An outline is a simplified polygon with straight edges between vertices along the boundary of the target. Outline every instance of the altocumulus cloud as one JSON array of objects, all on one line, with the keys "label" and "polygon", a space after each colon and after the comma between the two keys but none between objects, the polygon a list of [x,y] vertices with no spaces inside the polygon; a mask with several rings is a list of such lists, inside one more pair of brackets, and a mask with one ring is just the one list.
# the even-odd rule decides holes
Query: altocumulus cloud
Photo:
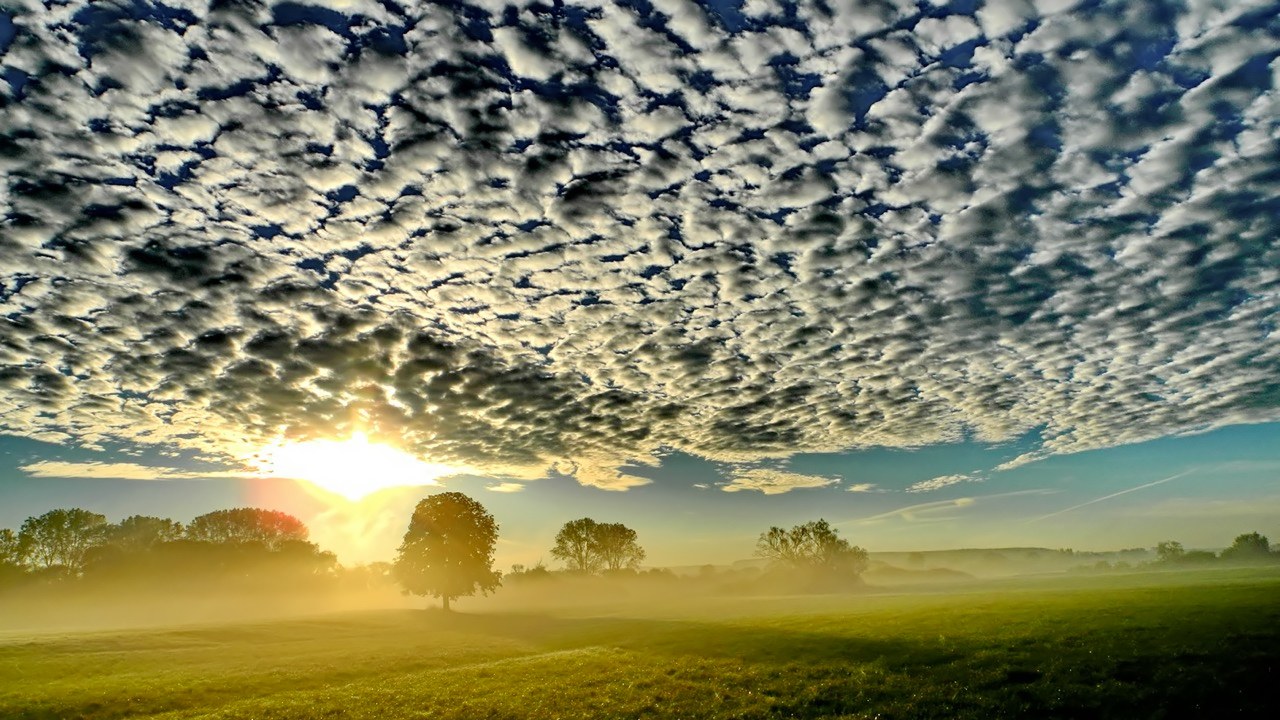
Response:
[{"label": "altocumulus cloud", "polygon": [[14,30],[1,38],[0,431],[56,442],[159,444],[243,458],[268,441],[370,430],[427,457],[521,480],[569,467],[582,483],[621,489],[648,482],[625,473],[665,448],[741,465],[734,483],[767,492],[797,483],[749,464],[805,452],[974,440],[994,443],[1036,432],[1041,444],[1012,463],[1219,426],[1280,419],[1280,344],[1273,338],[1280,301],[1280,94],[1280,7],[1273,2],[1008,0],[943,5],[902,1],[753,2],[710,13],[694,1],[398,4],[358,0],[95,3],[0,0]]}]

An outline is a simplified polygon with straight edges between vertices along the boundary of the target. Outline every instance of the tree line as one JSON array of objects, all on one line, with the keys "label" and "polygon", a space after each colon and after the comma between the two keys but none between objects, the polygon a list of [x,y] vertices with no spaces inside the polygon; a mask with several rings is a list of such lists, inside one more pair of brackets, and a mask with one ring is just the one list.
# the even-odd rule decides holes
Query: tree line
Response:
[{"label": "tree line", "polygon": [[[491,592],[501,585],[502,573],[493,568],[499,525],[479,502],[459,492],[444,492],[424,499],[417,504],[396,556],[392,572],[407,593],[440,599],[446,611],[454,599]],[[838,531],[823,519],[788,528],[772,527],[760,535],[754,555],[769,562],[771,571],[801,579],[814,589],[833,589],[857,583],[869,560],[867,551],[839,537]],[[555,537],[551,555],[564,563],[568,572],[587,575],[638,569],[646,556],[635,531],[619,523],[602,523],[588,517],[566,522]],[[540,564],[529,571],[518,565],[512,569],[518,575],[547,573]]]},{"label": "tree line", "polygon": [[26,579],[123,578],[135,581],[152,577],[170,582],[185,577],[218,575],[274,577],[327,574],[337,565],[337,557],[308,541],[309,530],[301,520],[287,513],[257,508],[224,509],[197,516],[185,525],[168,518],[134,515],[112,524],[103,515],[79,508],[55,509],[26,519],[17,531],[8,528],[0,529],[0,581],[9,584]]},{"label": "tree line", "polygon": [[1257,532],[1237,535],[1230,546],[1216,554],[1206,550],[1186,550],[1179,541],[1163,541],[1157,544],[1156,549],[1157,563],[1165,565],[1181,565],[1220,561],[1237,562],[1280,561],[1280,552],[1273,551],[1267,537]]}]

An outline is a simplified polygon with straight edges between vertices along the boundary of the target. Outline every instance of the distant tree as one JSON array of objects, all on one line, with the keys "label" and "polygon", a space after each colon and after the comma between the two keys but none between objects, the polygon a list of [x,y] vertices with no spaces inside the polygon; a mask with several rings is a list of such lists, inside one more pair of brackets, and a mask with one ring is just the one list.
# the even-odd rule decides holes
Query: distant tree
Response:
[{"label": "distant tree", "polygon": [[564,562],[569,570],[595,574],[600,568],[602,561],[598,553],[596,530],[598,523],[590,518],[583,518],[565,523],[555,537],[555,545],[550,552],[553,557]]},{"label": "distant tree", "polygon": [[508,577],[514,581],[520,582],[549,579],[553,576],[540,559],[537,563],[532,566],[526,566],[518,563],[512,565],[511,573],[503,579],[505,584]]},{"label": "distant tree", "polygon": [[407,593],[441,598],[445,611],[449,609],[451,600],[480,592],[486,594],[500,586],[501,573],[493,569],[493,557],[499,525],[480,503],[462,493],[446,492],[423,499],[416,507],[397,553],[395,568],[396,578]]},{"label": "distant tree", "polygon": [[140,552],[150,549],[159,543],[175,541],[183,537],[183,529],[181,524],[170,519],[150,516],[135,515],[126,518],[118,523],[110,525],[105,529],[105,538],[107,543],[125,552]]},{"label": "distant tree", "polygon": [[759,536],[755,555],[771,562],[799,569],[812,569],[858,575],[865,571],[868,563],[868,554],[863,548],[853,545],[838,536],[838,532],[823,519],[795,526],[789,530],[774,526]]},{"label": "distant tree", "polygon": [[78,508],[68,509],[55,509],[37,517],[28,517],[19,530],[19,543],[27,549],[29,561],[38,569],[49,570],[56,568],[64,568],[71,573],[79,573],[83,567],[86,551],[102,542],[107,525],[105,516]]},{"label": "distant tree", "polygon": [[596,524],[593,532],[595,553],[604,569],[611,571],[627,569],[638,569],[646,554],[642,547],[637,543],[637,532],[619,523]]},{"label": "distant tree", "polygon": [[568,570],[590,574],[602,571],[636,570],[647,555],[637,541],[637,532],[621,523],[599,523],[590,518],[583,518],[565,523],[555,538],[555,545],[551,551],[552,556],[564,562]]},{"label": "distant tree", "polygon": [[1157,544],[1156,549],[1157,561],[1165,563],[1171,563],[1179,561],[1185,555],[1185,551],[1181,543],[1176,541],[1162,541]]},{"label": "distant tree", "polygon": [[1230,547],[1224,549],[1221,555],[1225,558],[1241,560],[1270,558],[1271,549],[1268,538],[1256,532],[1237,536]]},{"label": "distant tree", "polygon": [[288,541],[306,541],[310,532],[301,520],[284,512],[255,508],[237,508],[211,512],[194,518],[186,528],[185,535],[187,539],[215,543],[260,543],[271,550],[277,550]]}]

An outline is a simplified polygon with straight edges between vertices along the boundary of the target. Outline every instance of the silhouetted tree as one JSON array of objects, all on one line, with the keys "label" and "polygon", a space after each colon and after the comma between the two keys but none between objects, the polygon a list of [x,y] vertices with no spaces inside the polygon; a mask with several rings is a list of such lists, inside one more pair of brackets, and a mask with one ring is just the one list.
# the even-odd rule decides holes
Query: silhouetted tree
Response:
[{"label": "silhouetted tree", "polygon": [[77,575],[83,567],[86,551],[102,541],[107,525],[105,516],[78,508],[68,509],[55,509],[37,517],[28,517],[19,530],[19,543],[27,549],[29,561],[39,569],[48,570],[60,568]]},{"label": "silhouetted tree", "polygon": [[601,564],[605,570],[614,571],[626,569],[636,570],[647,555],[637,541],[637,532],[620,523],[596,524],[593,530],[593,549]]},{"label": "silhouetted tree", "polygon": [[500,586],[501,573],[493,569],[493,557],[499,525],[480,503],[462,493],[446,492],[423,499],[416,507],[397,553],[395,568],[396,578],[407,593],[440,598],[446,611],[450,608],[450,600],[479,593],[486,594]]},{"label": "silhouetted tree", "polygon": [[1224,549],[1221,555],[1226,559],[1246,560],[1270,558],[1271,549],[1268,538],[1256,532],[1237,536],[1230,547]]},{"label": "silhouetted tree", "polygon": [[1156,549],[1157,560],[1160,562],[1169,563],[1177,562],[1185,555],[1185,551],[1181,543],[1176,541],[1162,541],[1157,544]]},{"label": "silhouetted tree", "polygon": [[306,541],[310,533],[301,520],[284,512],[253,508],[237,508],[212,512],[194,518],[187,527],[185,534],[187,539],[215,543],[260,543],[270,550],[277,550],[285,541]]},{"label": "silhouetted tree", "polygon": [[838,532],[823,519],[795,526],[789,530],[773,526],[759,537],[755,555],[775,563],[798,569],[815,569],[858,576],[867,568],[868,556],[865,550],[839,537]]},{"label": "silhouetted tree", "polygon": [[21,541],[18,534],[8,528],[2,528],[0,532],[0,565],[20,567],[26,563],[27,549]]},{"label": "silhouetted tree", "polygon": [[569,570],[590,573],[596,573],[601,568],[601,559],[597,550],[596,529],[599,523],[589,518],[583,518],[565,523],[555,538],[555,545],[551,551],[551,555],[565,563]]},{"label": "silhouetted tree", "polygon": [[614,571],[638,568],[646,555],[642,547],[637,543],[637,532],[620,523],[599,523],[590,518],[583,518],[566,523],[556,535],[555,544],[551,551],[552,556],[564,562],[568,570],[592,574],[602,570]]}]

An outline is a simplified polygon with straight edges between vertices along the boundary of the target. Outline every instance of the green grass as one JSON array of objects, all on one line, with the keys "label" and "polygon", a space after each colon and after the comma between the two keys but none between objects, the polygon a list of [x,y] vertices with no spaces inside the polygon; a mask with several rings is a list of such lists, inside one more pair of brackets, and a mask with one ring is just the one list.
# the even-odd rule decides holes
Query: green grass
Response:
[{"label": "green grass", "polygon": [[767,717],[952,718],[1046,717],[1079,718],[1274,717],[1280,673],[1280,576],[1268,571],[1191,572],[973,585],[963,592],[760,598],[678,598],[538,613],[466,612],[485,603],[463,600],[460,613],[396,610],[249,624],[0,639],[0,717],[11,718],[624,718],[763,718]]}]

